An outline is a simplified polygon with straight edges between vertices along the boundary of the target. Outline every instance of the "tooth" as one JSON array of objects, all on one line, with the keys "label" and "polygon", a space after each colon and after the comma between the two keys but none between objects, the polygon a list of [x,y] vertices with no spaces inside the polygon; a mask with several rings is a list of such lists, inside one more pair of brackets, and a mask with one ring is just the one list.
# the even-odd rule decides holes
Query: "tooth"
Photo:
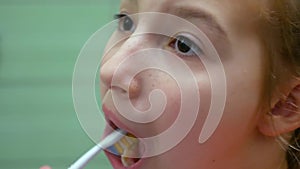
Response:
[{"label": "tooth", "polygon": [[121,157],[122,164],[126,167],[128,167],[132,165],[136,162],[135,159],[136,158],[138,158],[140,154],[139,155],[138,145],[138,141],[135,141],[135,142],[125,149],[124,150],[124,151]]},{"label": "tooth", "polygon": [[122,156],[121,159],[122,163],[124,167],[129,167],[135,163],[134,159]]}]

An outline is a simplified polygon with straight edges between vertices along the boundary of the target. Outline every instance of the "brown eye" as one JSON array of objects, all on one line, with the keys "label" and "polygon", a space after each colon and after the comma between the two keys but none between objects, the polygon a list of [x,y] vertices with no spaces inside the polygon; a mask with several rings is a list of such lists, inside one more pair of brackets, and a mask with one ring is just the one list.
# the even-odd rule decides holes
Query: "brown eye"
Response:
[{"label": "brown eye", "polygon": [[177,36],[176,39],[175,45],[175,49],[184,54],[187,53],[191,52],[193,44],[193,42],[187,38],[183,36]]},{"label": "brown eye", "polygon": [[175,52],[181,56],[194,56],[201,55],[203,54],[201,48],[200,48],[189,38],[187,38],[191,36],[189,35],[186,36],[182,35],[178,35],[171,39],[170,43],[169,41],[169,46],[173,48]]},{"label": "brown eye", "polygon": [[129,32],[127,31],[133,32],[135,28],[135,25],[133,20],[126,14],[117,14],[116,16],[115,14],[115,19],[116,19],[120,20],[118,22],[119,26],[119,30],[122,31]]}]

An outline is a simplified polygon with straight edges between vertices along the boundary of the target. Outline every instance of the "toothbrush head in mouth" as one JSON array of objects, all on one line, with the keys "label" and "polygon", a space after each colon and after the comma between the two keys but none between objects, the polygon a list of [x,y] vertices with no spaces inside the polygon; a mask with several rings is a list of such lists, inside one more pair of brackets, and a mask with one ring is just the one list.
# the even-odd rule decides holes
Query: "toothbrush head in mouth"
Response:
[{"label": "toothbrush head in mouth", "polygon": [[[138,138],[132,134],[125,131],[126,133],[127,134],[112,146],[106,149],[105,151],[111,161],[115,161],[112,163],[117,163],[123,167],[128,168],[130,168],[139,162],[141,158],[141,152],[139,146],[140,146],[139,142],[140,142]],[[108,124],[113,130],[123,130],[119,128],[112,122],[112,121],[109,121]]]}]

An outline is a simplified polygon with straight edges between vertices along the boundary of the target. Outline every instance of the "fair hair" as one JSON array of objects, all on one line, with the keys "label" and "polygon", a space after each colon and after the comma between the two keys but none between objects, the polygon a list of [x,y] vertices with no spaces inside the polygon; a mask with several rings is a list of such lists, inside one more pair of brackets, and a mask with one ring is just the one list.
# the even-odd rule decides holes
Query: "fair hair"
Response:
[{"label": "fair hair", "polygon": [[[280,77],[282,67],[292,73],[292,78],[300,78],[300,9],[300,0],[271,0],[271,7],[262,11],[263,18],[266,22],[265,23],[263,32],[261,32],[264,37],[267,36],[267,38],[263,39],[265,46],[266,44],[267,53],[271,61],[270,68],[268,76],[269,77],[268,90],[269,93],[276,92],[276,87],[284,80]],[[286,146],[286,158],[288,165],[289,169],[300,169],[300,128],[297,128],[292,134],[291,140],[283,141]]]}]

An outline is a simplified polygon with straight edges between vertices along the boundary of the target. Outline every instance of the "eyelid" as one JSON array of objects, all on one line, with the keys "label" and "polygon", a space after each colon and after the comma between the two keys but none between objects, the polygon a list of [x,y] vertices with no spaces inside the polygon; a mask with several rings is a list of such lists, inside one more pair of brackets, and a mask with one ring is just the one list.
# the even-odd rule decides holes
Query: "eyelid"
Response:
[{"label": "eyelid", "polygon": [[[204,54],[204,46],[202,41],[194,35],[190,33],[184,32],[180,32],[178,33],[173,36],[172,37],[172,38],[176,38],[178,36],[183,36],[188,38],[189,39],[196,45],[197,49],[193,49],[193,53],[194,52],[198,55],[200,55]],[[197,50],[199,51],[194,51],[196,50]]]},{"label": "eyelid", "polygon": [[127,14],[123,13],[119,13],[114,15],[114,19],[118,19],[128,16]]}]

